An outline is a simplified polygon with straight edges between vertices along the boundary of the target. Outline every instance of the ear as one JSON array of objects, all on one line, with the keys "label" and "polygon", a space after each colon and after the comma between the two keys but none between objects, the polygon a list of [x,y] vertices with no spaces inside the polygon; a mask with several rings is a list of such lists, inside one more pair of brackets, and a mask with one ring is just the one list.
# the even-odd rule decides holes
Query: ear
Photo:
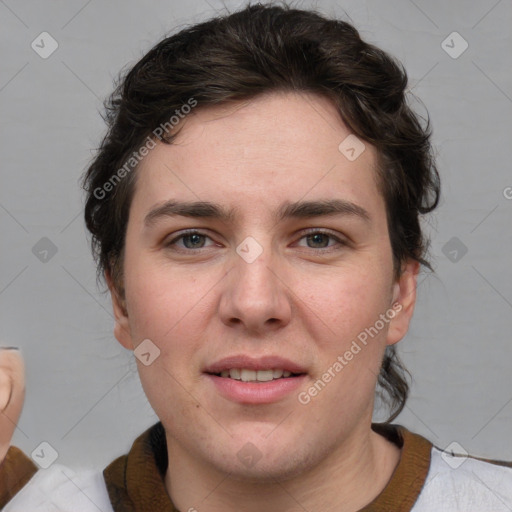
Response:
[{"label": "ear", "polygon": [[416,301],[416,297],[417,277],[419,272],[420,264],[416,261],[411,259],[403,266],[401,275],[393,286],[393,298],[391,308],[397,314],[390,320],[387,335],[387,344],[391,345],[396,343],[404,337],[408,330],[411,319],[413,314]]},{"label": "ear", "polygon": [[126,309],[125,300],[120,296],[118,291],[109,272],[105,270],[105,277],[110,293],[113,309],[115,321],[114,331],[114,335],[121,345],[127,349],[132,350],[135,348],[132,340],[128,314]]}]

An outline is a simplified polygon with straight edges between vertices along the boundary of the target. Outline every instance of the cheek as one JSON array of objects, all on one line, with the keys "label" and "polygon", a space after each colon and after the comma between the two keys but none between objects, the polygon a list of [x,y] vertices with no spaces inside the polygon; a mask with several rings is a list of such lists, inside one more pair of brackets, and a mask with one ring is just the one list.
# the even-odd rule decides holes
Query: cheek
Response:
[{"label": "cheek", "polygon": [[194,281],[172,273],[165,273],[160,267],[157,271],[146,266],[143,271],[138,272],[134,270],[127,284],[128,311],[131,330],[136,344],[145,339],[150,339],[160,350],[158,357],[148,367],[137,361],[142,386],[151,405],[161,420],[168,424],[180,424],[192,419],[196,413],[198,404],[193,395],[187,392],[197,378],[197,355],[204,340],[207,300],[204,289],[198,290]]},{"label": "cheek", "polygon": [[206,285],[202,279],[200,286],[196,275],[182,267],[163,264],[150,255],[139,254],[126,257],[125,268],[129,268],[131,272],[126,272],[125,287],[130,325],[133,333],[140,338],[142,336],[162,341],[178,329],[182,323],[187,321],[189,315],[193,315],[203,307],[201,299],[205,294]]},{"label": "cheek", "polygon": [[344,411],[364,408],[373,395],[386,344],[386,334],[390,323],[380,319],[389,310],[391,274],[387,275],[381,268],[377,273],[374,266],[368,265],[363,269],[359,267],[335,274],[328,279],[313,281],[316,286],[309,288],[308,298],[310,309],[315,315],[309,314],[315,327],[312,333],[321,355],[317,363],[313,386],[318,383],[312,394],[318,393],[318,399],[314,399],[314,408],[331,404],[334,419]]},{"label": "cheek", "polygon": [[159,349],[158,365],[149,372],[141,366],[141,380],[154,380],[157,388],[164,379],[172,389],[178,384],[170,376],[175,377],[179,383],[197,377],[198,355],[204,342],[208,324],[215,309],[213,287],[219,279],[209,273],[201,278],[182,268],[152,264],[148,260],[145,265],[142,259],[138,261],[132,260],[131,272],[126,281],[127,306],[131,332],[135,345],[146,339],[150,339]]},{"label": "cheek", "polygon": [[314,376],[301,398],[308,403],[304,410],[310,412],[312,417],[324,417],[326,422],[337,427],[345,422],[350,423],[352,417],[368,413],[372,407],[372,400],[386,344],[386,334],[389,324],[379,319],[389,308],[389,285],[386,279],[372,272],[358,272],[354,271],[324,282],[322,287],[309,288],[309,308],[304,308],[304,315],[308,314],[313,326],[310,330],[317,346],[319,357],[316,362]]},{"label": "cheek", "polygon": [[332,337],[342,340],[348,340],[356,337],[361,331],[373,325],[379,319],[379,315],[384,313],[390,308],[391,288],[391,274],[387,275],[381,269],[378,273],[370,266],[362,268],[356,266],[332,273],[324,278],[320,279],[303,279],[300,290],[304,301],[318,317]]}]

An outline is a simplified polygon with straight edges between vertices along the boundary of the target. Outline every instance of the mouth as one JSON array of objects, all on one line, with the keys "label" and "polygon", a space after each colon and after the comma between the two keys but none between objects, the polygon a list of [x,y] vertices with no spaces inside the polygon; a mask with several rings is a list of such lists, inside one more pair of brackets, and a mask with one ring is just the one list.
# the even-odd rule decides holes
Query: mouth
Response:
[{"label": "mouth", "polygon": [[242,368],[231,368],[215,373],[205,372],[218,377],[231,379],[244,382],[266,382],[297,377],[305,374],[303,373],[294,373],[288,370],[280,369],[263,369],[257,370]]},{"label": "mouth", "polygon": [[280,357],[269,356],[257,358],[242,355],[225,358],[207,367],[203,372],[217,394],[230,401],[245,404],[270,404],[284,399],[306,382],[307,372],[305,368],[298,364]]}]

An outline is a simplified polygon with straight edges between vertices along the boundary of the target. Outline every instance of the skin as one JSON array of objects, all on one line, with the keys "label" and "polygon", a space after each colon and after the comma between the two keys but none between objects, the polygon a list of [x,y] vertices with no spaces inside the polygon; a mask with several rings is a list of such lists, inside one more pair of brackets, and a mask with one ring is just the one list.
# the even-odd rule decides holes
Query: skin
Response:
[{"label": "skin", "polygon": [[23,360],[19,351],[12,349],[6,349],[0,346],[0,463],[4,459],[10,446],[11,440],[15,430],[21,414],[25,393],[25,372]]},{"label": "skin", "polygon": [[[148,367],[137,360],[141,381],[149,401],[165,428],[170,464],[164,482],[172,500],[180,510],[217,511],[355,511],[372,501],[386,486],[400,458],[400,449],[371,430],[374,390],[385,347],[402,339],[408,329],[416,298],[417,262],[406,262],[399,280],[393,278],[393,262],[384,203],[375,180],[376,151],[371,145],[352,163],[337,148],[350,132],[329,100],[312,94],[273,93],[233,106],[198,108],[181,123],[177,139],[172,145],[158,144],[140,165],[127,228],[124,259],[124,297],[120,297],[108,275],[116,321],[115,336],[130,351],[149,338],[161,353]],[[308,405],[299,403],[296,392],[273,404],[243,405],[222,398],[202,372],[203,367],[231,354],[280,355],[305,366],[309,375],[300,391],[308,390],[349,347],[358,334],[371,326],[398,301],[403,309],[354,357]],[[353,215],[274,221],[270,214],[284,202],[341,198],[363,207],[371,217],[368,223]],[[168,199],[213,201],[238,210],[233,221],[179,217],[158,218],[149,229],[143,222],[149,211]],[[264,252],[250,265],[236,253],[236,248],[249,235],[257,240]],[[261,457],[251,468],[241,463],[236,453],[249,442]],[[327,230],[347,244],[341,245],[329,237],[311,238],[308,228]],[[191,227],[199,230],[206,236],[169,243]]]}]

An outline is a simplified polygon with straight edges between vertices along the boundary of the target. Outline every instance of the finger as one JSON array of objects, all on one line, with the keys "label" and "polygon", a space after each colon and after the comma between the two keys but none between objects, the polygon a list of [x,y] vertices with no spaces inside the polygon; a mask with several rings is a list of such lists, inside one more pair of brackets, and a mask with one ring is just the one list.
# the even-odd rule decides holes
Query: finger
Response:
[{"label": "finger", "polygon": [[10,446],[12,437],[22,410],[25,393],[25,372],[23,359],[20,351],[12,348],[0,348],[0,462],[3,460]]}]

